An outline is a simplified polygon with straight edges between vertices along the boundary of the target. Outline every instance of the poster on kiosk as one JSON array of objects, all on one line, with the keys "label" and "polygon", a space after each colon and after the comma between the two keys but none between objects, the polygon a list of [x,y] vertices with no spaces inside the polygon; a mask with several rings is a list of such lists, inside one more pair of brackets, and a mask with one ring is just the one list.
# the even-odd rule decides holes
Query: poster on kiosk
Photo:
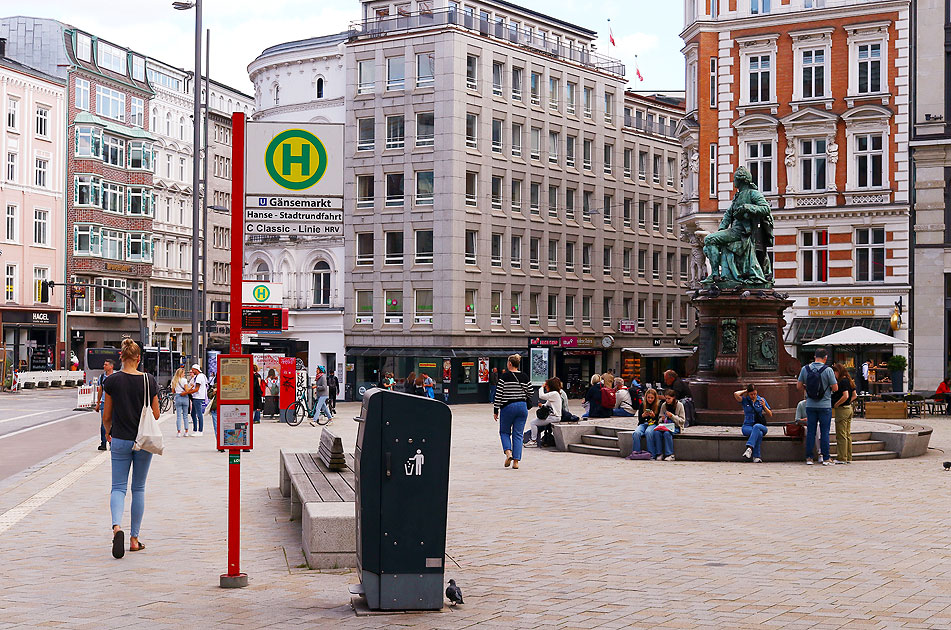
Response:
[{"label": "poster on kiosk", "polygon": [[252,359],[251,355],[218,355],[218,392],[216,401],[218,417],[217,449],[250,451],[253,446],[253,390]]}]

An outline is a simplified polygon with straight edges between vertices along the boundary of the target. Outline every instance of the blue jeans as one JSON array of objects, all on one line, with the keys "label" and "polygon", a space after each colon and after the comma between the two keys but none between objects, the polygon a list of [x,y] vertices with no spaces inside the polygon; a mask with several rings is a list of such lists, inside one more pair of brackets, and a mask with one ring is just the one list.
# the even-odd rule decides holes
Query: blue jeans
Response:
[{"label": "blue jeans", "polygon": [[497,386],[495,385],[490,385],[489,389],[490,397],[490,403],[494,403],[494,401],[496,393]]},{"label": "blue jeans", "polygon": [[101,416],[100,429],[101,444],[104,445],[106,444],[106,435],[104,425],[102,422],[102,411],[100,411]]},{"label": "blue jeans", "polygon": [[628,417],[632,417],[636,414],[629,412],[622,408],[617,408],[612,410],[612,416]]},{"label": "blue jeans", "polygon": [[212,404],[211,415],[213,426],[213,431],[216,436],[217,434],[217,406]]},{"label": "blue jeans", "polygon": [[174,404],[176,416],[176,427],[177,431],[181,431],[183,427],[186,432],[188,429],[189,405],[189,396],[181,394],[176,394],[174,400]]},{"label": "blue jeans", "polygon": [[829,460],[830,440],[829,434],[830,434],[832,411],[831,407],[825,408],[820,408],[806,407],[807,419],[807,432],[805,444],[805,457],[810,460],[813,456],[817,427],[819,431],[820,447],[823,462]]},{"label": "blue jeans", "polygon": [[191,415],[194,431],[203,432],[203,416],[206,400],[192,398],[192,406]]},{"label": "blue jeans", "polygon": [[150,465],[152,454],[143,450],[133,451],[134,441],[113,438],[111,454],[112,472],[112,486],[110,500],[110,506],[113,525],[121,525],[125,497],[131,468],[132,474],[131,489],[132,493],[131,510],[131,536],[138,537],[145,506],[145,484]]},{"label": "blue jeans", "polygon": [[261,419],[261,415],[262,413],[260,409],[256,409],[254,410],[253,419],[253,423],[260,423]]},{"label": "blue jeans", "polygon": [[749,438],[746,445],[752,449],[752,456],[755,458],[761,458],[761,446],[763,437],[767,434],[768,430],[766,426],[762,424],[757,423],[753,425],[744,425],[742,428],[743,435]]},{"label": "blue jeans", "polygon": [[[633,438],[633,452],[641,452],[642,437],[646,435],[649,427],[646,423],[636,425],[638,426],[634,429]],[[651,451],[651,443],[649,438],[647,441],[647,449],[653,456],[655,453]]]},{"label": "blue jeans", "polygon": [[318,419],[321,415],[325,415],[328,419],[332,419],[332,415],[327,403],[329,397],[326,395],[322,395],[318,397],[318,399],[315,408],[314,414]]},{"label": "blue jeans", "polygon": [[673,432],[667,431],[659,431],[654,427],[650,427],[647,431],[648,451],[654,457],[661,455],[668,456],[674,454],[673,447]]},{"label": "blue jeans", "polygon": [[507,405],[500,410],[499,421],[500,434],[503,451],[511,450],[513,459],[521,461],[525,425],[528,417],[528,410],[525,402],[515,402]]}]

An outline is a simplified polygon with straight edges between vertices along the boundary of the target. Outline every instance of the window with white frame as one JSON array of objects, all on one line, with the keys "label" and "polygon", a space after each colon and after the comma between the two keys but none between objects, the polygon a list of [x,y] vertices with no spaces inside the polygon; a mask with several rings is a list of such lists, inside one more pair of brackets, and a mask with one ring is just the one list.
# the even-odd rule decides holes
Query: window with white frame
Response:
[{"label": "window with white frame", "polygon": [[799,163],[801,179],[801,190],[808,192],[826,191],[826,140],[811,138],[800,140],[800,156]]},{"label": "window with white frame", "polygon": [[541,294],[536,292],[532,292],[529,297],[530,303],[529,324],[532,326],[539,326],[540,324],[539,305]]},{"label": "window with white frame", "polygon": [[117,183],[109,182],[102,182],[102,207],[104,211],[120,214],[123,212],[125,188]]},{"label": "window with white frame", "polygon": [[559,107],[559,99],[561,90],[560,85],[560,79],[553,77],[549,77],[549,109],[557,111]]},{"label": "window with white frame", "polygon": [[503,176],[493,175],[491,179],[491,205],[492,209],[501,210],[503,203],[502,195],[503,187]]},{"label": "window with white frame", "polygon": [[583,155],[583,170],[592,170],[593,141],[585,138],[582,143]]},{"label": "window with white frame", "polygon": [[48,176],[49,160],[42,158],[35,158],[35,184],[37,187],[46,188],[49,186]]},{"label": "window with white frame", "polygon": [[810,9],[811,8],[825,8],[825,0],[804,0],[804,8]]},{"label": "window with white frame", "polygon": [[137,97],[130,97],[130,124],[140,127],[144,127],[144,100]]},{"label": "window with white frame", "polygon": [[432,230],[417,230],[414,232],[415,254],[415,264],[433,264],[434,256],[434,242]]},{"label": "window with white frame", "polygon": [[384,293],[385,303],[384,324],[402,324],[403,320],[403,294],[402,290],[386,290]]},{"label": "window with white frame", "polygon": [[521,211],[522,186],[522,180],[516,179],[511,179],[511,209],[514,211]]},{"label": "window with white frame", "polygon": [[415,311],[414,324],[432,325],[433,321],[434,304],[433,299],[433,289],[417,289],[415,292]]},{"label": "window with white frame", "polygon": [[504,120],[494,118],[492,121],[492,129],[491,150],[495,153],[502,153],[503,138],[502,137]]},{"label": "window with white frame", "polygon": [[126,52],[123,50],[100,40],[97,43],[97,65],[101,68],[109,70],[121,74],[126,74]]},{"label": "window with white frame", "polygon": [[565,204],[566,202],[565,211],[565,219],[575,221],[575,207],[576,189],[569,188],[566,189]]},{"label": "window with white frame", "polygon": [[372,151],[375,147],[375,122],[374,118],[361,118],[357,120],[358,134],[357,151]]},{"label": "window with white frame", "polygon": [[137,81],[145,81],[145,61],[142,57],[136,56],[132,56],[132,78]]},{"label": "window with white frame", "polygon": [[502,291],[491,291],[490,296],[490,310],[491,324],[494,326],[502,326]]},{"label": "window with white frame", "polygon": [[871,134],[855,134],[854,139],[855,147],[854,156],[858,188],[879,188],[883,187],[884,151],[882,134],[869,133]]},{"label": "window with white frame", "polygon": [[374,175],[357,175],[357,202],[356,204],[358,208],[372,208],[374,204]]},{"label": "window with white frame", "polygon": [[772,67],[771,62],[771,55],[767,54],[749,56],[748,60],[749,66],[748,80],[749,90],[749,97],[748,102],[752,103],[767,102],[771,100]]},{"label": "window with white frame", "polygon": [[854,248],[856,256],[855,279],[859,282],[883,282],[885,277],[885,228],[856,228]]},{"label": "window with white frame", "polygon": [[541,128],[536,127],[532,127],[530,131],[530,155],[531,159],[536,160],[540,159],[541,132]]},{"label": "window with white frame", "polygon": [[522,101],[522,83],[523,69],[518,67],[512,67],[512,80],[511,84],[512,100],[515,101]]},{"label": "window with white frame", "polygon": [[434,146],[434,112],[418,112],[416,119],[416,146]]},{"label": "window with white frame", "polygon": [[569,114],[574,114],[576,110],[576,106],[577,84],[570,81],[566,83],[566,112]]},{"label": "window with white frame", "polygon": [[435,67],[435,56],[434,52],[417,53],[417,70],[416,83],[417,87],[427,87],[434,85]]},{"label": "window with white frame", "polygon": [[386,117],[386,138],[385,149],[396,149],[403,148],[405,143],[405,129],[404,116],[400,115]]},{"label": "window with white frame", "polygon": [[605,144],[603,148],[603,170],[604,174],[611,174],[613,169],[613,158],[614,146],[610,144]]},{"label": "window with white frame", "polygon": [[107,135],[103,137],[103,153],[102,157],[105,163],[122,168],[126,167],[125,156],[125,141],[117,137]]},{"label": "window with white frame", "polygon": [[49,280],[49,268],[36,266],[33,268],[34,290],[34,302],[39,303],[49,303],[49,295],[45,301],[42,295],[42,283]]},{"label": "window with white frame", "polygon": [[49,240],[51,228],[50,225],[50,211],[43,209],[34,209],[33,236],[33,244],[41,246],[50,246]]},{"label": "window with white frame", "polygon": [[825,73],[826,53],[825,49],[801,50],[802,78],[802,90],[801,97],[805,99],[814,98],[820,98],[825,96]]},{"label": "window with white frame", "polygon": [[503,235],[498,233],[493,233],[491,237],[490,265],[493,267],[502,268],[502,247]]},{"label": "window with white frame", "polygon": [[400,207],[404,205],[404,173],[388,173],[385,175],[386,181],[386,190],[385,207]]},{"label": "window with white frame", "polygon": [[88,111],[89,107],[90,91],[90,84],[88,80],[79,78],[75,78],[75,97],[74,102],[77,109]]},{"label": "window with white frame", "polygon": [[8,152],[6,162],[6,177],[7,181],[14,182],[17,180],[17,174],[18,154],[14,152]]},{"label": "window with white frame", "polygon": [[393,232],[386,232],[384,235],[385,250],[384,255],[384,265],[402,265],[404,258],[404,236],[402,231],[395,231]]},{"label": "window with white frame", "polygon": [[478,232],[474,230],[466,230],[465,233],[465,257],[464,255],[465,264],[470,265],[477,265],[477,254]]},{"label": "window with white frame", "polygon": [[91,61],[91,38],[89,35],[82,33],[77,33],[76,40],[76,52],[77,58],[83,61]]},{"label": "window with white frame", "polygon": [[470,148],[478,148],[478,115],[473,113],[467,113],[466,118],[466,125],[465,129],[466,137],[466,146]]},{"label": "window with white frame", "polygon": [[116,260],[125,260],[125,234],[116,230],[102,229],[102,257]]},{"label": "window with white frame", "polygon": [[356,252],[356,266],[372,266],[374,262],[374,235],[371,231],[366,233],[358,233],[356,236],[357,243]]},{"label": "window with white frame", "polygon": [[403,90],[405,85],[405,59],[402,55],[397,57],[388,57],[386,60],[386,68],[387,74],[386,91],[396,91]]},{"label": "window with white frame", "polygon": [[152,216],[152,193],[151,189],[139,187],[128,187],[128,214],[132,216]]},{"label": "window with white frame", "polygon": [[709,94],[710,108],[717,108],[717,95],[718,57],[710,57],[709,62]]},{"label": "window with white frame", "polygon": [[559,148],[561,143],[560,138],[560,133],[552,131],[549,134],[549,138],[548,151],[549,163],[557,164],[559,160]]},{"label": "window with white frame", "polygon": [[549,218],[558,219],[558,207],[559,187],[556,185],[549,185],[548,192],[548,214]]},{"label": "window with white frame", "polygon": [[522,125],[518,123],[512,123],[512,135],[511,139],[512,149],[512,157],[520,157],[522,153]]},{"label": "window with white frame", "polygon": [[820,229],[800,231],[800,265],[801,281],[806,282],[828,282],[829,245],[828,230]]},{"label": "window with white frame", "polygon": [[357,94],[368,94],[374,92],[375,88],[375,60],[358,61],[358,85]]},{"label": "window with white frame", "polygon": [[750,0],[750,13],[754,15],[759,14],[765,14],[770,13],[771,7],[771,0]]},{"label": "window with white frame", "polygon": [[857,50],[857,92],[861,94],[881,92],[882,88],[882,45],[879,43],[859,44]]},{"label": "window with white frame", "polygon": [[131,262],[150,262],[152,259],[152,239],[150,235],[141,233],[129,233],[127,240],[127,260]]},{"label": "window with white frame", "polygon": [[18,131],[19,115],[19,100],[11,97],[7,101],[7,109],[6,124],[8,128],[13,131]]},{"label": "window with white frame", "polygon": [[582,298],[582,326],[591,326],[591,313],[592,297],[589,295],[584,295]]},{"label": "window with white frame", "polygon": [[565,247],[565,269],[566,273],[574,273],[575,269],[575,242],[571,241],[567,241]]},{"label": "window with white frame", "polygon": [[539,105],[541,98],[541,75],[535,72],[531,72],[530,77],[530,101],[532,105]]},{"label": "window with white frame", "polygon": [[566,166],[571,167],[575,167],[575,157],[576,137],[568,134],[566,142]]},{"label": "window with white frame", "polygon": [[17,243],[19,240],[19,229],[18,206],[14,204],[7,204],[6,206],[4,218],[5,228],[5,241],[12,243]]},{"label": "window with white frame", "polygon": [[355,295],[356,306],[355,313],[355,325],[372,325],[374,319],[373,290],[356,290]]},{"label": "window with white frame", "polygon": [[709,189],[709,195],[712,199],[717,197],[717,157],[718,145],[712,142],[709,146],[709,165],[708,169]]},{"label": "window with white frame", "polygon": [[593,94],[593,88],[589,87],[583,87],[583,110],[585,118],[592,118],[592,111],[594,95]]},{"label": "window with white frame", "polygon": [[17,302],[17,265],[12,263],[6,263],[5,268],[4,282],[5,290],[4,295],[7,302]]},{"label": "window with white frame", "polygon": [[771,141],[755,141],[746,143],[747,155],[747,167],[752,175],[754,184],[758,187],[760,191],[767,193],[773,191],[773,184],[774,180],[773,173],[773,145]]},{"label": "window with white frame", "polygon": [[479,57],[468,54],[466,64],[466,87],[471,90],[478,90],[478,69]]},{"label": "window with white frame", "polygon": [[468,206],[477,206],[478,204],[477,188],[478,184],[478,172],[467,171],[465,181],[465,204]]},{"label": "window with white frame", "polygon": [[141,141],[128,141],[128,154],[129,168],[151,171],[153,159],[152,143]]},{"label": "window with white frame", "polygon": [[37,136],[44,138],[49,138],[50,116],[50,112],[49,108],[43,106],[39,106],[36,108],[35,131]]},{"label": "window with white frame", "polygon": [[416,192],[415,201],[416,205],[433,205],[434,195],[434,171],[416,171]]},{"label": "window with white frame", "polygon": [[537,237],[530,237],[529,244],[529,268],[532,270],[540,270],[540,257],[541,239]]},{"label": "window with white frame", "polygon": [[503,88],[504,64],[500,62],[493,62],[492,85],[492,92],[494,96],[503,97]]},{"label": "window with white frame", "polygon": [[101,116],[121,121],[125,121],[125,93],[118,91],[98,84],[96,92],[96,113]]},{"label": "window with white frame", "polygon": [[537,182],[530,182],[530,214],[537,216],[540,214],[540,196],[541,184]]},{"label": "window with white frame", "polygon": [[477,291],[474,289],[465,289],[465,315],[464,322],[468,325],[475,325],[477,322]]},{"label": "window with white frame", "polygon": [[511,237],[510,260],[510,267],[513,269],[520,269],[522,265],[522,258],[521,245],[522,241],[521,236],[514,235]]}]

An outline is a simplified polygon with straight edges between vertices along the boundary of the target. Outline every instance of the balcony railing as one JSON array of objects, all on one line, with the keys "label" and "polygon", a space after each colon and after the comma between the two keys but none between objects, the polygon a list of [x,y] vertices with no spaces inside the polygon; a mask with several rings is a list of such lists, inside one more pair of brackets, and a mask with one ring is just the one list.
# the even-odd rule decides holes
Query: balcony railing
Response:
[{"label": "balcony railing", "polygon": [[451,25],[485,36],[507,41],[522,47],[565,61],[573,62],[590,68],[623,77],[625,73],[625,65],[618,60],[594,53],[587,49],[573,45],[569,46],[536,32],[525,29],[514,29],[504,23],[494,23],[452,8],[426,11],[374,18],[351,22],[349,31],[352,39],[370,38],[446,25]]}]

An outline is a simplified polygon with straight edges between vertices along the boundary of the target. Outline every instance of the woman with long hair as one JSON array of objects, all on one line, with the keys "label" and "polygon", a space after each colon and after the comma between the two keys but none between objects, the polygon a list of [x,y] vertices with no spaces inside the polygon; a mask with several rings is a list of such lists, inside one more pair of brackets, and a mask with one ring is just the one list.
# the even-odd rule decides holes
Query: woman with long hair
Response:
[{"label": "woman with long hair", "polygon": [[421,372],[415,377],[414,390],[415,395],[420,396],[426,396],[424,385],[426,375]]},{"label": "woman with long hair", "polygon": [[561,420],[563,405],[561,390],[561,381],[556,377],[547,380],[539,390],[538,395],[539,401],[538,410],[547,406],[549,413],[543,417],[538,416],[530,421],[530,426],[531,436],[527,446],[537,445],[539,429]]},{"label": "woman with long hair", "polygon": [[832,394],[834,419],[835,419],[836,441],[836,463],[849,464],[852,460],[851,422],[853,417],[853,410],[852,403],[857,397],[855,384],[847,369],[839,363],[834,363],[833,369],[838,385],[838,390]]},{"label": "woman with long hair", "polygon": [[188,378],[187,380],[184,365],[175,372],[171,381],[171,387],[174,393],[174,406],[176,414],[176,421],[177,437],[182,437],[183,433],[182,430],[184,424],[184,436],[188,438],[189,434],[190,396],[184,392],[188,386]]},{"label": "woman with long hair", "polygon": [[638,411],[638,424],[634,431],[633,440],[633,451],[629,458],[634,459],[635,453],[641,453],[642,436],[645,438],[647,449],[653,459],[657,455],[653,450],[653,439],[649,434],[657,423],[659,415],[660,402],[656,389],[650,387],[646,392],[643,398]]},{"label": "woman with long hair", "polygon": [[157,394],[158,388],[155,378],[138,371],[141,354],[140,347],[128,337],[122,341],[120,352],[122,369],[109,377],[104,384],[105,392],[103,422],[108,438],[111,442],[112,485],[110,503],[113,528],[112,555],[118,559],[124,556],[124,535],[121,525],[125,497],[131,469],[131,531],[129,551],[135,552],[146,548],[138,538],[145,505],[145,484],[153,453],[143,450],[134,450],[141,414],[147,401],[155,420],[160,417],[160,409]]},{"label": "woman with long hair", "polygon": [[517,353],[508,357],[507,368],[500,377],[494,402],[494,419],[499,422],[499,429],[503,451],[507,455],[503,466],[518,469],[522,453],[524,434],[524,427],[527,420],[528,410],[532,395],[530,380],[526,373],[520,371],[521,356]]}]

